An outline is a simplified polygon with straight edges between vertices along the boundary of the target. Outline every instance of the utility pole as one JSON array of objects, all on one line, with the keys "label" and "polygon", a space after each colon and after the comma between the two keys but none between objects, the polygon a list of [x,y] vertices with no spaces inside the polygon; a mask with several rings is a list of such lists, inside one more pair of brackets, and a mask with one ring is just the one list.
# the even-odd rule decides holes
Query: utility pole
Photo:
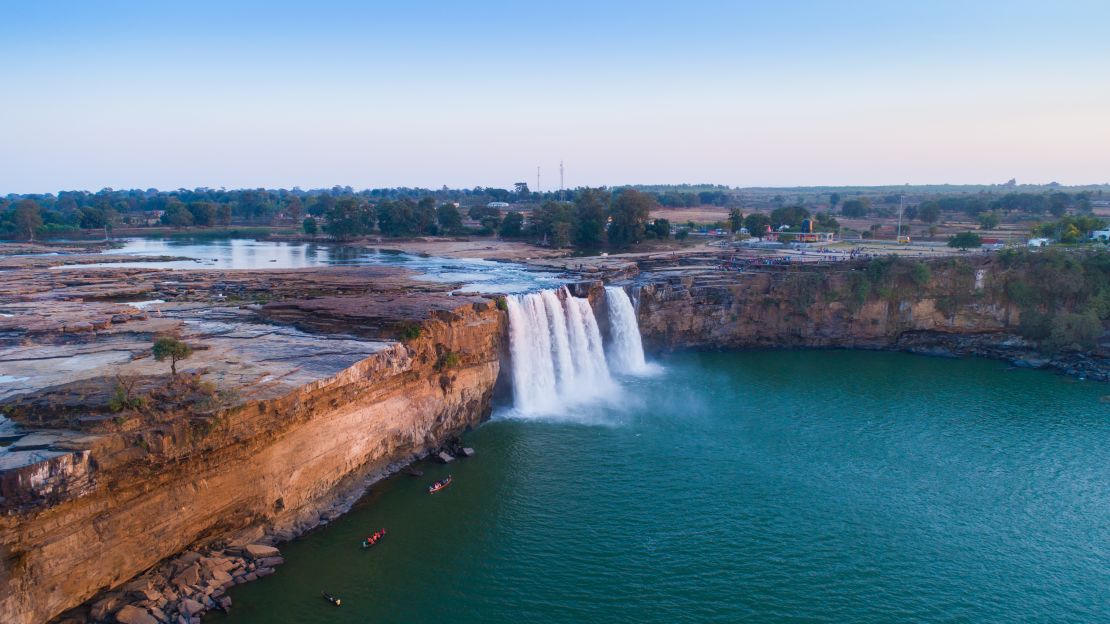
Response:
[{"label": "utility pole", "polygon": [[564,187],[564,165],[562,159],[559,166],[560,178],[560,182],[559,195],[560,201],[564,201],[564,193],[563,195]]},{"label": "utility pole", "polygon": [[903,193],[900,197],[900,204],[898,220],[898,225],[896,233],[896,243],[902,243],[902,236],[901,231],[904,206],[905,195]]},{"label": "utility pole", "polygon": [[540,166],[537,166],[536,179],[536,191],[537,193],[541,191],[540,185],[541,177],[541,171]]}]

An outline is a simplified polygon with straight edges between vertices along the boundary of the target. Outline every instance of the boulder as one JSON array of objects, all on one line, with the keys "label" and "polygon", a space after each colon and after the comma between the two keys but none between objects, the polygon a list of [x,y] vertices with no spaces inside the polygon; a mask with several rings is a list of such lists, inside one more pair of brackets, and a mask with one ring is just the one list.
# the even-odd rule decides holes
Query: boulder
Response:
[{"label": "boulder", "polygon": [[274,568],[268,567],[259,567],[255,572],[256,577],[259,578],[272,574],[275,572]]},{"label": "boulder", "polygon": [[158,624],[158,620],[147,611],[132,605],[124,605],[115,615],[116,621],[122,624]]},{"label": "boulder", "polygon": [[252,559],[259,559],[278,556],[280,555],[280,551],[276,547],[260,544],[250,544],[243,547],[244,553]]},{"label": "boulder", "polygon": [[283,557],[279,556],[269,557],[257,560],[258,566],[273,567],[280,565],[284,563]]},{"label": "boulder", "polygon": [[203,611],[204,609],[204,605],[197,601],[189,598],[185,598],[180,603],[179,609],[181,613],[186,614],[191,617]]},{"label": "boulder", "polygon": [[274,532],[273,538],[279,542],[286,542],[291,540],[296,536],[293,530],[286,528]]},{"label": "boulder", "polygon": [[178,562],[188,563],[192,563],[200,560],[203,557],[198,552],[192,551],[187,551],[179,556],[176,560]]},{"label": "boulder", "polygon": [[147,578],[139,578],[128,583],[123,586],[123,590],[126,592],[142,592],[149,589],[152,589],[153,583],[151,579]]},{"label": "boulder", "polygon": [[90,613],[91,617],[95,620],[106,620],[113,613],[117,610],[120,601],[118,596],[108,596],[94,603],[91,608]]},{"label": "boulder", "polygon": [[223,569],[217,568],[211,571],[212,580],[221,585],[230,580],[231,579],[231,575]]},{"label": "boulder", "polygon": [[455,460],[455,458],[445,451],[441,451],[434,456],[435,460],[443,464],[447,464]]},{"label": "boulder", "polygon": [[172,578],[172,583],[178,587],[183,588],[194,585],[198,582],[200,577],[199,570],[199,566],[194,562],[183,569]]},{"label": "boulder", "polygon": [[475,453],[474,449],[469,447],[462,447],[460,454],[464,457],[472,457]]},{"label": "boulder", "polygon": [[251,582],[256,581],[258,577],[255,571],[247,574],[242,577],[242,582]]},{"label": "boulder", "polygon": [[243,531],[230,540],[229,544],[232,548],[226,549],[225,552],[229,552],[233,549],[237,550],[233,554],[241,554],[241,547],[255,542],[261,538],[264,534],[263,528],[259,526],[255,526]]},{"label": "boulder", "polygon": [[230,596],[225,596],[219,599],[219,604],[220,608],[226,612],[229,611],[232,605],[232,600]]}]

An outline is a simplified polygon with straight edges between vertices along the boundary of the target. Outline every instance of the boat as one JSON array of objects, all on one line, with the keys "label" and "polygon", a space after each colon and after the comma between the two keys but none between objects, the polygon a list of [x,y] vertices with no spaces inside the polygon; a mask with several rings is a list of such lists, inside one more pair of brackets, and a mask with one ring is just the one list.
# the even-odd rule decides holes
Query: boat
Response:
[{"label": "boat", "polygon": [[322,591],[321,593],[324,598],[336,606],[341,606],[341,599],[326,592]]},{"label": "boat", "polygon": [[375,545],[381,541],[386,534],[386,529],[382,528],[380,531],[376,532],[367,538],[362,541],[362,548],[368,548]]},{"label": "boat", "polygon": [[447,477],[432,484],[428,489],[429,493],[433,494],[447,487],[452,482],[453,476],[449,474]]}]

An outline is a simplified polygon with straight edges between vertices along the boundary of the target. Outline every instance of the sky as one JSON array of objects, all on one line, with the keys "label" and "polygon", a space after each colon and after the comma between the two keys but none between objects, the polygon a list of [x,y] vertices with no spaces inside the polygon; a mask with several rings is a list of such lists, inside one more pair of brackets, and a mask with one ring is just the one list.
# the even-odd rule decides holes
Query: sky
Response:
[{"label": "sky", "polygon": [[733,186],[854,185],[918,183],[1105,183],[1110,176],[1110,1],[744,1],[368,2],[205,2],[77,2],[0,0],[0,194],[107,188],[404,186],[507,187],[520,180],[547,191],[559,186],[559,161],[565,162],[566,186],[713,182]]}]

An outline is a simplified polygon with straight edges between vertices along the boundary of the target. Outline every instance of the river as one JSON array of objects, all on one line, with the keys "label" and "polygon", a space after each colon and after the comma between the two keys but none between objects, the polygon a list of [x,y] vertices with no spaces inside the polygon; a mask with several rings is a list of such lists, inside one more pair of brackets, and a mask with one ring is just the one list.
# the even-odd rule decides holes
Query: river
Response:
[{"label": "river", "polygon": [[192,269],[289,269],[334,266],[381,265],[401,267],[413,271],[415,280],[460,284],[459,291],[494,293],[520,292],[558,285],[566,281],[553,272],[539,270],[517,263],[468,258],[449,258],[426,256],[364,246],[226,238],[177,238],[139,237],[119,240],[120,246],[105,250],[103,254],[137,256],[172,256],[186,260],[139,260],[122,265],[117,263],[92,263],[58,266],[59,270],[132,267],[187,270]]},{"label": "river", "polygon": [[[1110,388],[1038,371],[1008,370],[1000,361],[939,359],[895,353],[835,351],[683,353],[658,361],[663,370],[644,377],[615,376],[616,394],[603,401],[543,415],[522,416],[510,406],[499,407],[492,420],[465,437],[478,455],[448,466],[423,465],[424,478],[398,476],[378,484],[351,513],[281,548],[287,562],[273,576],[232,589],[233,611],[205,619],[231,624],[397,622],[919,622],[1110,621],[1110,406],[1100,399]],[[363,536],[383,526],[390,530],[384,542],[367,551],[358,547]],[[434,496],[425,492],[428,483],[450,472],[453,485]],[[338,608],[319,597],[322,589],[343,597]]]}]

